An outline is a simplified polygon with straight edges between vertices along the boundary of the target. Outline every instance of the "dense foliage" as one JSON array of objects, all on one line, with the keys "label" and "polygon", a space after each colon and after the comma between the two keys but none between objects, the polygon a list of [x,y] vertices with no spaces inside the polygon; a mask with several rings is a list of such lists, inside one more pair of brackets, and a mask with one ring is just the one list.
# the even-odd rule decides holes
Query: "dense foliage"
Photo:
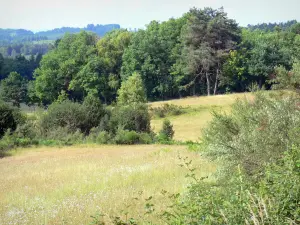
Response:
[{"label": "dense foliage", "polygon": [[26,102],[27,94],[27,83],[25,79],[19,74],[15,72],[11,72],[9,76],[5,79],[1,81],[0,88],[0,96],[4,101],[8,102],[12,102],[13,105],[19,107],[21,102]]},{"label": "dense foliage", "polygon": [[[32,51],[24,44],[2,51],[0,58],[1,79],[6,78],[10,72],[17,72],[27,79],[34,80],[30,85],[30,104],[36,103],[48,105],[57,100],[61,92],[65,92],[70,100],[81,101],[88,95],[98,96],[106,105],[116,101],[117,93],[122,83],[127,81],[129,77],[139,74],[146,91],[147,100],[157,100],[175,98],[193,95],[206,95],[233,92],[243,92],[255,89],[287,88],[283,83],[289,78],[284,71],[291,71],[293,66],[300,57],[300,26],[295,20],[284,23],[241,27],[224,12],[223,8],[217,9],[207,8],[201,9],[193,8],[181,17],[163,22],[153,21],[148,24],[145,29],[131,32],[114,25],[103,26],[99,25],[88,25],[85,29],[75,28],[63,28],[50,31],[57,35],[68,31],[70,32],[54,42],[50,50],[41,60],[41,55],[44,51]],[[27,59],[19,54],[27,55],[27,53],[34,55]],[[34,35],[44,36],[49,33],[45,32]],[[100,38],[95,34],[102,35],[104,30],[106,34]]]},{"label": "dense foliage", "polygon": [[[113,106],[109,106],[103,105],[98,96],[91,93],[85,97],[82,103],[69,100],[66,92],[62,91],[55,102],[54,102],[45,110],[38,112],[31,116],[21,113],[19,109],[14,108],[5,103],[0,102],[0,126],[1,124],[0,136],[4,136],[0,141],[0,145],[1,157],[9,150],[14,147],[40,144],[44,145],[61,144],[66,145],[80,143],[119,144],[149,144],[155,142],[155,135],[150,128],[150,116],[145,97],[145,91],[142,86],[137,86],[142,81],[135,83],[136,79],[141,80],[137,74],[121,85],[127,87],[126,94],[129,96],[134,96],[135,100],[127,103],[121,102]],[[12,74],[12,78],[21,78],[20,74]],[[124,92],[119,92],[119,100]]]},{"label": "dense foliage", "polygon": [[23,120],[22,116],[19,110],[10,106],[7,104],[1,101],[0,102],[0,139],[9,128],[12,132],[13,131],[17,128],[18,124],[21,124]]},{"label": "dense foliage", "polygon": [[300,175],[299,124],[299,97],[295,98],[277,95],[269,97],[258,95],[253,101],[245,100],[237,102],[233,108],[232,113],[228,115],[220,114],[215,114],[214,119],[206,131],[204,148],[210,156],[213,156],[226,164],[234,165],[229,171],[231,175],[224,177],[222,173],[215,182],[206,182],[204,178],[196,178],[190,162],[184,161],[184,165],[188,168],[189,176],[193,178],[193,183],[189,188],[188,194],[181,197],[177,196],[175,203],[169,209],[162,213],[163,220],[170,224],[298,224],[300,220]]},{"label": "dense foliage", "polygon": [[189,187],[189,193],[180,202],[177,196],[177,203],[171,206],[170,209],[162,213],[162,220],[168,224],[272,224],[276,225],[287,224],[298,224],[300,217],[299,205],[300,197],[300,165],[299,167],[300,154],[299,147],[292,148],[285,153],[282,159],[275,164],[272,164],[266,167],[264,177],[258,182],[251,182],[239,171],[233,173],[230,179],[226,181],[211,184],[201,180],[197,180],[194,184]]}]

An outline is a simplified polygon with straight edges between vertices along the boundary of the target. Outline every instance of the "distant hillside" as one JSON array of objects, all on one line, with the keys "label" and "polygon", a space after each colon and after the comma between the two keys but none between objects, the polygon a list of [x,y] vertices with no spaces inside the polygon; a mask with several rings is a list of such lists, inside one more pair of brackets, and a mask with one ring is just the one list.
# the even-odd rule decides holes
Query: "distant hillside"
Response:
[{"label": "distant hillside", "polygon": [[31,31],[23,29],[1,29],[0,27],[0,46],[12,44],[17,43],[27,42],[34,41],[47,40],[47,37],[44,36],[44,37],[35,34]]},{"label": "distant hillside", "polygon": [[52,30],[46,31],[37,32],[35,35],[41,36],[45,36],[50,40],[55,40],[62,37],[65,33],[76,33],[80,32],[80,30],[90,31],[95,33],[99,36],[103,36],[108,32],[115,29],[120,29],[120,25],[118,24],[98,25],[90,24],[86,26],[88,27],[80,28],[68,27],[56,28]]},{"label": "distant hillside", "polygon": [[54,30],[43,31],[35,33],[29,30],[21,29],[0,29],[0,54],[5,57],[10,57],[15,58],[16,56],[21,54],[27,56],[39,54],[44,54],[53,47],[54,41],[62,37],[66,33],[77,33],[83,30],[96,33],[98,36],[102,37],[108,32],[115,29],[120,29],[120,24],[96,25],[90,24],[83,28],[65,27],[52,29]]},{"label": "distant hillside", "polygon": [[80,32],[80,30],[90,31],[95,33],[100,36],[103,36],[108,32],[115,29],[120,29],[120,25],[118,24],[98,25],[90,24],[83,28],[68,27],[56,28],[52,30],[44,31],[39,32],[35,33],[29,30],[21,29],[1,29],[0,27],[0,46],[6,45],[7,44],[11,44],[23,42],[37,41],[46,40],[55,40],[62,37],[65,33],[76,33]]}]

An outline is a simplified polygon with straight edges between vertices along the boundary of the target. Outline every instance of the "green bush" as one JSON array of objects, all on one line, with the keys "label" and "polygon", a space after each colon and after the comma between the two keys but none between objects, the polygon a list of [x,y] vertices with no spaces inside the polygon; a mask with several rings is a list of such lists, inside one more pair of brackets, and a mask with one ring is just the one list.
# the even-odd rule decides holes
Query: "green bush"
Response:
[{"label": "green bush", "polygon": [[88,137],[86,138],[88,142],[92,143],[103,144],[108,144],[112,142],[112,138],[110,133],[106,131],[103,131],[102,128],[98,127],[94,128],[92,128]]},{"label": "green bush", "polygon": [[84,111],[84,109],[81,104],[69,101],[65,101],[61,103],[56,102],[51,105],[50,105],[46,113],[41,117],[40,122],[40,126],[43,133],[44,134],[51,132],[51,130],[56,129],[60,127],[65,128],[70,131],[76,131],[77,129],[84,130],[84,123],[86,120],[86,115]]},{"label": "green bush", "polygon": [[130,131],[126,130],[118,129],[116,134],[114,138],[114,142],[117,144],[124,144],[128,145],[139,144],[147,144],[152,143],[152,138],[150,134],[146,133],[138,133],[134,131]]},{"label": "green bush", "polygon": [[150,144],[154,143],[154,134],[152,133],[139,133],[139,141],[140,139],[139,143],[142,144]]},{"label": "green bush", "polygon": [[112,110],[112,114],[110,122],[110,130],[114,132],[115,133],[116,132],[118,128],[123,128],[121,129],[132,131],[149,133],[150,131],[150,116],[149,114],[147,105],[142,103],[135,103],[137,104],[133,104],[125,106],[118,106]]},{"label": "green bush", "polygon": [[102,119],[106,113],[102,105],[98,99],[93,97],[87,97],[83,103],[83,104],[76,103],[68,100],[61,102],[57,102],[50,105],[47,112],[41,117],[40,121],[40,125],[41,129],[44,134],[51,131],[52,129],[56,129],[60,127],[66,128],[70,131],[75,131],[79,129],[84,133],[89,133],[92,128],[100,125]]},{"label": "green bush", "polygon": [[30,145],[34,145],[38,144],[36,140],[26,137],[19,137],[14,133],[13,133],[8,129],[5,134],[0,141],[0,157],[3,157],[7,155],[9,150],[19,147],[25,147]]},{"label": "green bush", "polygon": [[71,130],[67,127],[57,127],[48,131],[46,134],[39,138],[39,143],[43,145],[71,145],[76,144],[83,143],[84,138],[84,134],[78,129],[74,131],[75,130]]},{"label": "green bush", "polygon": [[102,117],[100,121],[99,128],[101,131],[105,131],[109,132],[110,130],[110,111],[106,110],[106,114]]},{"label": "green bush", "polygon": [[14,135],[20,138],[29,138],[33,140],[37,138],[38,138],[38,134],[37,129],[35,125],[36,121],[36,118],[30,117],[28,115],[25,121],[25,122],[17,126],[16,131],[15,129]]},{"label": "green bush", "polygon": [[205,182],[198,178],[189,188],[188,194],[177,199],[169,210],[162,212],[163,220],[169,224],[265,224],[279,225],[284,224],[298,224],[300,217],[300,209],[299,205],[300,199],[300,148],[292,148],[292,150],[287,151],[283,159],[276,163],[269,165],[264,172],[265,175],[260,182],[254,182],[250,180],[239,171],[232,173],[230,180],[213,183]]},{"label": "green bush", "polygon": [[7,130],[9,129],[12,131],[13,131],[17,128],[18,124],[22,124],[24,121],[24,117],[21,113],[19,109],[12,107],[5,103],[0,101],[0,138],[4,135]]},{"label": "green bush", "polygon": [[163,126],[161,130],[158,135],[158,140],[159,142],[170,141],[173,139],[174,133],[175,133],[173,129],[173,125],[171,124],[170,120],[166,119],[163,122]]},{"label": "green bush", "polygon": [[203,133],[203,139],[204,143],[203,148],[209,155],[217,158],[221,158],[228,166],[241,164],[248,174],[253,174],[264,167],[266,163],[274,161],[281,157],[284,151],[296,141],[300,134],[300,107],[299,109],[300,102],[298,98],[291,97],[273,98],[267,97],[261,94],[257,94],[253,100],[238,100],[232,107],[231,115],[215,112],[213,120]]},{"label": "green bush", "polygon": [[97,127],[99,126],[101,121],[104,122],[102,119],[106,113],[106,112],[101,103],[99,98],[92,96],[87,96],[84,101],[82,106],[85,114],[85,121],[84,121],[82,130],[86,133],[88,133],[93,127]]},{"label": "green bush", "polygon": [[163,118],[167,116],[175,116],[180,115],[185,113],[185,109],[181,106],[179,106],[171,104],[164,104],[164,105],[160,107],[150,108],[150,113],[152,117],[156,117]]}]

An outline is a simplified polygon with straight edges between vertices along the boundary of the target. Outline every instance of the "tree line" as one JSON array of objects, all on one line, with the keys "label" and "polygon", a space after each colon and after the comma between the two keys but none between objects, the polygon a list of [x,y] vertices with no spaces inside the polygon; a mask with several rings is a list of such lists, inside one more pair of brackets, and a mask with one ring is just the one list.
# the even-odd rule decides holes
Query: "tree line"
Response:
[{"label": "tree line", "polygon": [[26,57],[30,57],[32,55],[42,54],[43,55],[53,48],[53,43],[49,42],[27,42],[25,43],[20,43],[5,45],[0,47],[0,54],[5,58],[16,58],[16,57],[21,55]]},{"label": "tree line", "polygon": [[[56,41],[52,50],[45,54],[33,74],[33,79],[27,89],[27,96],[31,96],[29,101],[48,105],[58,99],[60,95],[67,95],[70,100],[81,101],[87,96],[91,94],[100,98],[104,103],[109,104],[116,101],[117,92],[123,82],[136,73],[140,75],[146,90],[147,99],[153,101],[196,95],[208,95],[232,92],[245,92],[256,88],[260,89],[264,88],[269,89],[278,83],[279,68],[291,71],[300,57],[300,24],[293,22],[289,22],[272,30],[241,28],[236,21],[229,18],[223,8],[217,9],[207,8],[201,9],[193,8],[181,17],[163,22],[153,21],[143,30],[133,32],[123,29],[113,30],[100,39],[96,34],[83,31],[77,34],[66,34],[63,38]],[[2,86],[8,83],[2,81]],[[24,78],[21,74],[18,79]]]}]

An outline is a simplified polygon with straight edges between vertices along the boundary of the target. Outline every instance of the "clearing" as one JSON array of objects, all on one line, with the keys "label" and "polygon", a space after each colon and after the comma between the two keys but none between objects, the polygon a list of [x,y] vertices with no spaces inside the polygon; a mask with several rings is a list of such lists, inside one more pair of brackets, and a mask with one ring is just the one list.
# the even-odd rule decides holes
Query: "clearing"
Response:
[{"label": "clearing", "polygon": [[[185,177],[187,170],[179,166],[182,162],[178,156],[191,158],[197,170],[197,177],[209,175],[217,169],[215,165],[202,159],[199,154],[188,150],[186,146],[141,145],[131,146],[80,146],[57,148],[59,147],[44,147],[24,149],[13,152],[14,156],[0,159],[0,224],[87,224],[92,221],[90,216],[97,212],[113,215],[121,215],[121,211],[130,209],[130,216],[137,218],[145,213],[145,199],[154,196],[153,201],[157,209],[165,208],[169,202],[160,192],[165,190],[171,193],[183,192],[190,180]],[[132,199],[136,197],[140,198],[139,202]],[[110,224],[110,219],[106,216],[106,221]]]}]

